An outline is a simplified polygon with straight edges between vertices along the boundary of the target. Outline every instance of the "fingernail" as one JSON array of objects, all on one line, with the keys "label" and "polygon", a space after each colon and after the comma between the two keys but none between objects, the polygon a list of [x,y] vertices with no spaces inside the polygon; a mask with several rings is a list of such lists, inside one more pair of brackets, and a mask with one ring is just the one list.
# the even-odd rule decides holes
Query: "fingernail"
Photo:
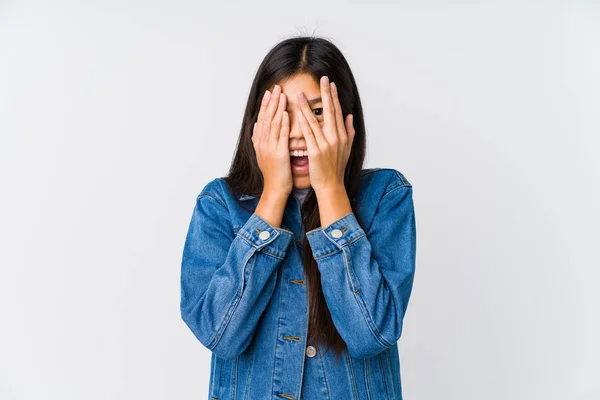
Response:
[{"label": "fingernail", "polygon": [[270,95],[269,89],[268,91],[267,89],[263,97],[263,101],[265,101],[265,102],[269,99]]}]

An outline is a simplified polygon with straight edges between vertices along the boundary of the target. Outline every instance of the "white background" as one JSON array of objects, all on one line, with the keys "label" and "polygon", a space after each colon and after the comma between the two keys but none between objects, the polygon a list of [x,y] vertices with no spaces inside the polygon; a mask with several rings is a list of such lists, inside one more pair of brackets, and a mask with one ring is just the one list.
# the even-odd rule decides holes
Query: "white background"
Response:
[{"label": "white background", "polygon": [[264,55],[278,40],[306,33],[327,37],[341,48],[353,69],[363,101],[368,135],[367,167],[391,167],[400,170],[413,185],[417,224],[417,273],[400,346],[403,389],[406,400],[600,399],[600,258],[599,254],[600,198],[600,5],[593,1],[492,1],[328,2],[270,2],[242,4],[190,1],[0,1],[0,399],[207,399],[210,354],[185,326],[179,315],[179,273],[184,238],[197,194],[208,181],[227,173],[251,82]]}]

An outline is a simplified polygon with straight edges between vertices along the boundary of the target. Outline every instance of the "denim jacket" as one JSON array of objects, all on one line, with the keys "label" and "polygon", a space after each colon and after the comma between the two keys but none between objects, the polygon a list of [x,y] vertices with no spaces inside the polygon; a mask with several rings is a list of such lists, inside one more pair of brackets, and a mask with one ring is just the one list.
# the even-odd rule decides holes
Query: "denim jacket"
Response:
[{"label": "denim jacket", "polygon": [[[356,209],[362,224],[352,211],[325,226],[304,232],[298,200],[289,195],[280,227],[274,227],[256,214],[239,206],[221,177],[208,182],[197,197],[183,249],[181,269],[181,317],[198,341],[212,352],[208,400],[319,399],[402,399],[398,343],[414,279],[416,244],[416,228],[411,185],[401,172],[388,168],[370,168],[362,171]],[[325,352],[306,342],[308,323],[308,297],[302,260],[302,238],[306,234],[320,273],[323,293],[334,324],[346,345],[336,364],[334,349]],[[259,196],[236,195],[252,211],[258,205]]]}]

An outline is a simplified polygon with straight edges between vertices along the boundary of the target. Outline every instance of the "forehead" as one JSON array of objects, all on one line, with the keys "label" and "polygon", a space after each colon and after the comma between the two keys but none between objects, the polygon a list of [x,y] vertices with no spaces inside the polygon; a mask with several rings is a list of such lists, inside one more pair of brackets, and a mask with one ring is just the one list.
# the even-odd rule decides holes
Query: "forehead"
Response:
[{"label": "forehead", "polygon": [[[300,74],[278,82],[281,87],[283,93],[286,95],[288,103],[297,103],[297,93],[301,91],[305,94],[307,98],[312,99],[310,98],[320,97],[320,87],[318,82],[309,74]],[[272,90],[274,86],[269,89]]]}]

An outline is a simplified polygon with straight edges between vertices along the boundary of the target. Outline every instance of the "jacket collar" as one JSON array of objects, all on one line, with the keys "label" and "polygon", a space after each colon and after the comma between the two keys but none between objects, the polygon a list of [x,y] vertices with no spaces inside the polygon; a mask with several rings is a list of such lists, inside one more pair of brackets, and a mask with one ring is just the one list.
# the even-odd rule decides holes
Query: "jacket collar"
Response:
[{"label": "jacket collar", "polygon": [[243,195],[238,195],[238,199],[241,201],[253,199],[259,196],[255,195],[252,195],[242,194]]}]

